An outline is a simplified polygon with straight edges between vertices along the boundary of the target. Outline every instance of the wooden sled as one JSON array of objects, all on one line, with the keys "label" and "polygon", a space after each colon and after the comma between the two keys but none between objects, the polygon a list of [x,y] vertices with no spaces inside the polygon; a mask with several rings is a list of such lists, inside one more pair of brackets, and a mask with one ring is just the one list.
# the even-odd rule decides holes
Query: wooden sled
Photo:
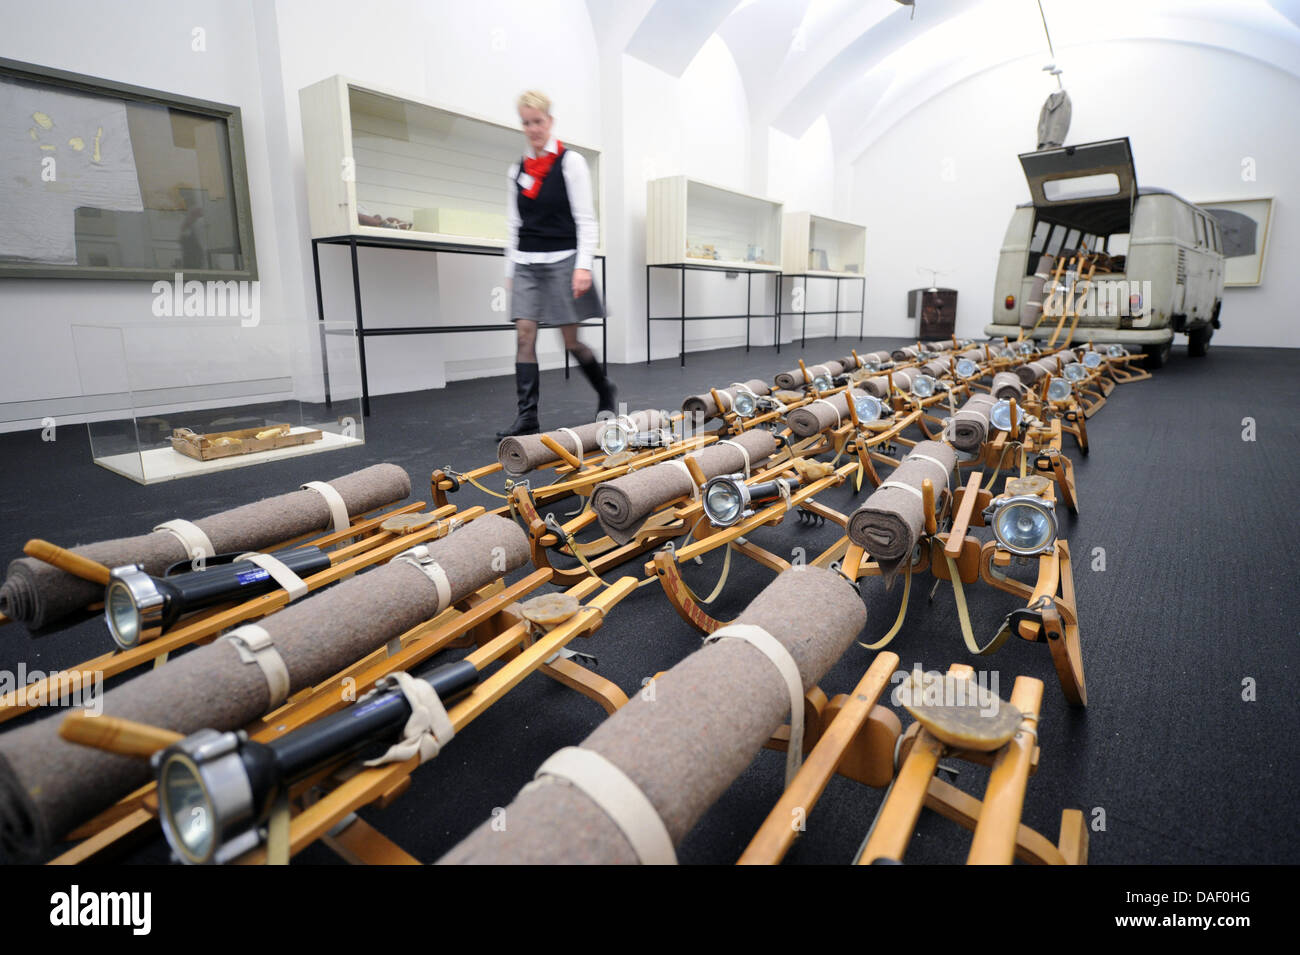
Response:
[{"label": "wooden sled", "polygon": [[[914,699],[908,708],[917,719],[898,742],[898,771],[885,779],[890,788],[855,861],[859,864],[902,863],[922,809],[928,808],[974,833],[967,864],[1011,864],[1015,859],[1038,864],[1087,864],[1088,833],[1082,811],[1066,809],[1062,814],[1060,837],[1056,844],[1020,822],[1028,779],[1037,769],[1039,758],[1037,724],[1043,689],[1042,681],[1018,676],[1009,703],[998,700],[994,713],[964,714],[961,707],[929,704]],[[851,696],[844,702],[792,782],[740,858],[739,864],[778,864],[786,855],[835,772],[880,787],[880,767],[894,752],[894,742],[879,716],[876,702],[898,659],[894,654],[881,654]],[[992,768],[982,801],[937,776],[942,759],[958,759]],[[971,697],[979,696],[969,665],[953,665],[944,686],[968,685]],[[864,766],[875,770],[874,777],[859,771]]]},{"label": "wooden sled", "polygon": [[[447,708],[457,733],[531,673],[538,670],[594,700],[610,713],[628,700],[616,685],[558,653],[578,636],[589,636],[600,626],[605,614],[635,588],[635,579],[625,577],[606,589],[590,578],[567,592],[581,603],[574,615],[541,633],[511,607],[551,579],[547,572],[537,571],[512,585],[496,582],[403,635],[386,650],[378,650],[315,687],[306,689],[244,729],[253,741],[269,742],[348,706],[390,673],[412,670],[438,652],[468,639],[477,646],[466,658],[481,671],[500,661],[502,665],[485,675],[466,696]],[[410,775],[419,765],[418,756],[406,761],[339,774],[348,765],[345,759],[327,765],[290,789],[290,818],[283,819],[285,838],[270,840],[240,857],[238,863],[283,863],[318,838],[351,862],[415,864],[416,859],[352,814],[366,805],[387,806],[410,787]],[[158,798],[152,781],[77,829],[69,838],[85,840],[50,863],[75,864],[106,861],[142,839],[158,835]],[[130,756],[144,757],[181,739],[180,734],[116,718],[76,714],[66,717],[60,732],[65,738]]]}]

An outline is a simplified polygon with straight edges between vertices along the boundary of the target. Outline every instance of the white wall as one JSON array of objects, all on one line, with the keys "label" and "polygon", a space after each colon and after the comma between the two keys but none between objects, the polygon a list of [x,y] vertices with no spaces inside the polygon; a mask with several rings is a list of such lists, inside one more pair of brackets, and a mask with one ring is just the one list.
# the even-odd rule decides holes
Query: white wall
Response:
[{"label": "white wall", "polygon": [[[272,327],[297,318],[296,310],[286,310],[283,258],[272,185],[273,168],[267,142],[268,123],[255,41],[254,9],[250,0],[138,0],[125,16],[122,6],[89,0],[25,4],[21,16],[6,14],[0,36],[0,56],[241,107],[261,290],[261,322]],[[46,279],[0,279],[0,418],[5,417],[5,403],[33,401],[56,409],[70,406],[59,400],[81,395],[82,387],[73,345],[73,324],[156,322],[149,282]],[[258,361],[293,374],[293,357],[285,352],[283,333],[272,328],[243,330],[237,346]],[[176,363],[154,361],[153,385],[183,384],[203,371],[172,351]],[[36,426],[42,414],[34,420],[0,422],[0,430]],[[194,49],[194,29],[202,29],[203,51]]]},{"label": "white wall", "polygon": [[[1300,347],[1300,326],[1294,320],[1300,273],[1284,265],[1300,253],[1300,182],[1294,175],[1294,157],[1300,149],[1300,128],[1291,118],[1300,99],[1300,80],[1256,60],[1199,45],[1134,39],[1071,49],[1072,60],[1089,65],[1066,74],[1074,112],[1067,144],[1124,136],[1131,139],[1139,185],[1165,187],[1192,201],[1276,196],[1263,286],[1226,289],[1221,330],[1215,334],[1215,344]],[[1040,71],[1042,56],[1032,56],[987,70],[918,104],[868,148],[851,167],[852,218],[867,222],[868,325],[878,335],[915,335],[915,322],[906,318],[906,291],[929,283],[929,273],[918,273],[918,265],[945,270],[938,284],[959,289],[957,334],[977,338],[990,318],[997,256],[1013,206],[1030,198],[1015,153],[1033,150],[1037,112],[1050,87]],[[1254,158],[1257,181],[1242,181],[1243,158]]]}]

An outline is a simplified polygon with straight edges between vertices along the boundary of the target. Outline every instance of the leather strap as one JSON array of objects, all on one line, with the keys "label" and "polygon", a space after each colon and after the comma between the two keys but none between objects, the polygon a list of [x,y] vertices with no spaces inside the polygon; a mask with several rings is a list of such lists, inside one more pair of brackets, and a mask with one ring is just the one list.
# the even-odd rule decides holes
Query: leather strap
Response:
[{"label": "leather strap", "polygon": [[429,683],[399,670],[386,676],[375,685],[377,690],[395,689],[402,693],[411,709],[411,714],[403,730],[403,738],[378,757],[365,761],[364,765],[370,767],[406,761],[418,754],[421,765],[436,756],[455,735],[454,727],[438,694]]},{"label": "leather strap", "polygon": [[288,670],[269,633],[262,627],[256,624],[246,624],[231,631],[221,638],[233,643],[242,661],[247,664],[256,664],[262,671],[267,683],[270,699],[268,711],[276,708],[287,699],[291,684]]},{"label": "leather strap", "polygon": [[802,747],[804,732],[804,693],[802,681],[796,662],[787,647],[763,628],[753,625],[734,623],[717,630],[704,641],[706,645],[724,639],[738,639],[746,641],[764,654],[776,668],[789,689],[791,708],[790,733],[787,754],[785,784],[788,789],[798,771],[802,762]]},{"label": "leather strap", "polygon": [[836,416],[836,422],[835,427],[838,428],[842,422],[842,415],[838,408],[833,403],[826,399],[820,398],[816,398],[813,403],[819,403],[824,404],[832,410]]},{"label": "leather strap", "polygon": [[181,543],[190,558],[210,558],[216,555],[216,551],[208,537],[198,526],[191,522],[183,519],[172,519],[156,526],[153,530],[170,533]]},{"label": "leather strap", "polygon": [[299,575],[277,558],[270,554],[251,552],[237,556],[236,561],[247,561],[265,570],[288,595],[290,603],[307,594],[309,587]]},{"label": "leather strap", "polygon": [[444,570],[430,555],[426,545],[419,545],[395,556],[392,561],[409,563],[421,571],[435,586],[438,598],[438,612],[444,610],[451,602],[451,590],[449,581]]},{"label": "leather strap", "polygon": [[686,476],[691,486],[691,495],[693,500],[698,500],[700,495],[701,491],[689,469],[683,461],[675,460],[663,462],[681,469]]},{"label": "leather strap", "polygon": [[749,454],[745,447],[733,440],[727,439],[723,439],[717,442],[718,445],[727,445],[736,449],[742,456],[744,464],[744,474],[746,478],[750,477],[752,468]]},{"label": "leather strap", "polygon": [[548,783],[566,783],[575,787],[591,800],[621,830],[642,865],[676,865],[677,861],[672,840],[660,816],[644,792],[620,769],[605,757],[595,751],[578,747],[567,747],[558,751],[545,761],[535,774],[535,781],[525,789]]},{"label": "leather strap", "polygon": [[[565,427],[561,427],[556,430],[570,437],[574,444],[574,454],[580,461],[585,454],[583,442],[574,430]],[[636,429],[632,428],[635,434]]]},{"label": "leather strap", "polygon": [[303,489],[316,491],[324,498],[330,510],[334,532],[339,532],[347,529],[351,523],[348,509],[339,492],[328,483],[319,481],[311,481],[303,484]]}]

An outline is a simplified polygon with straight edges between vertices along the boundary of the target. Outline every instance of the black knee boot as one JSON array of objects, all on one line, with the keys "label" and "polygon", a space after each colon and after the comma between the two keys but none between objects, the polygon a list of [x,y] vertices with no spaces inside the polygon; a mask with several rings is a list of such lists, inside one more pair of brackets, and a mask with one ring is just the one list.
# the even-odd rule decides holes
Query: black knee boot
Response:
[{"label": "black knee boot", "polygon": [[508,430],[497,432],[497,437],[502,438],[518,435],[535,434],[541,431],[538,416],[539,392],[539,365],[535,362],[529,363],[516,363],[515,370],[518,410],[516,419]]},{"label": "black knee boot", "polygon": [[600,362],[595,359],[594,355],[588,352],[587,358],[577,357],[582,371],[598,394],[598,408],[597,415],[603,412],[617,413],[616,402],[617,388],[606,376]]}]

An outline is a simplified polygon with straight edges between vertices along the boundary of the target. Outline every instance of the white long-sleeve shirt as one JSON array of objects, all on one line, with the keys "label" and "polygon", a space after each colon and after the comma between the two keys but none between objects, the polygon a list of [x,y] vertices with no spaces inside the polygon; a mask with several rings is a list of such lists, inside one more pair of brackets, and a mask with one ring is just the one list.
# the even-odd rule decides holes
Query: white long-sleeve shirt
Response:
[{"label": "white long-sleeve shirt", "polygon": [[[598,227],[593,203],[590,170],[584,157],[577,151],[566,147],[561,163],[572,214],[576,226],[577,248],[557,251],[531,252],[518,250],[518,232],[521,222],[518,210],[518,190],[515,182],[519,174],[519,163],[512,164],[508,173],[509,187],[506,215],[507,234],[505,254],[505,276],[512,277],[515,264],[534,264],[555,263],[577,252],[575,268],[591,270],[598,241]],[[558,140],[552,136],[546,147],[546,152],[558,152]],[[541,155],[533,150],[533,156]]]}]

